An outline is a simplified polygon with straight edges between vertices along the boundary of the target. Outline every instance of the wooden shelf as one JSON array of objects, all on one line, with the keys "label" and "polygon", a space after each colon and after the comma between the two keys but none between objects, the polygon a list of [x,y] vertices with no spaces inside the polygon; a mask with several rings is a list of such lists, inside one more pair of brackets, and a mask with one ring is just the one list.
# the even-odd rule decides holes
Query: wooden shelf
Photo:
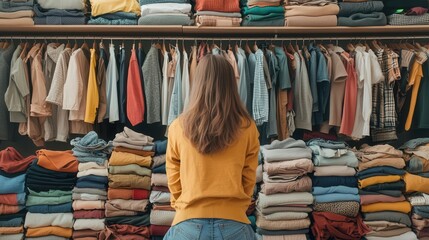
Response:
[{"label": "wooden shelf", "polygon": [[45,36],[49,35],[56,36],[131,36],[135,37],[144,36],[168,36],[181,35],[183,31],[181,26],[173,25],[175,26],[150,26],[128,25],[121,26],[101,25],[37,25],[33,26],[24,26],[8,27],[0,26],[0,35],[13,36],[17,35],[28,36]]},{"label": "wooden shelf", "polygon": [[214,27],[205,27],[187,26],[183,27],[183,34],[196,36],[209,34],[210,35],[216,35],[220,34],[227,35],[232,35],[236,37],[246,36],[273,37],[276,35],[280,37],[320,36],[328,37],[343,36],[360,36],[365,35],[372,36],[376,35],[391,36],[409,36],[410,34],[415,35],[429,35],[429,25],[414,25],[412,26],[390,26],[368,27],[340,27],[342,26],[334,27],[224,27],[220,28]]},{"label": "wooden shelf", "polygon": [[429,35],[429,25],[393,26],[371,27],[209,27],[183,26],[134,26],[88,25],[38,25],[34,26],[0,26],[0,36],[78,36],[105,36],[148,37],[226,37],[262,37],[271,38],[277,35],[279,37],[333,37],[341,36],[345,37],[374,36],[416,36]]}]

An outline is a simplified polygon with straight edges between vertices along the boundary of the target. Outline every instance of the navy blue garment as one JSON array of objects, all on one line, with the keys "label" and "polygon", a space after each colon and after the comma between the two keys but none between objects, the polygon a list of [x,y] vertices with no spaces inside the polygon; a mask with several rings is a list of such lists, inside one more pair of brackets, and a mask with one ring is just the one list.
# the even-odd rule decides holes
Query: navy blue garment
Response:
[{"label": "navy blue garment", "polygon": [[22,225],[23,225],[24,221],[25,211],[20,211],[20,212],[13,214],[0,215],[0,227],[18,227]]},{"label": "navy blue garment", "polygon": [[77,183],[86,181],[90,182],[103,183],[107,184],[108,182],[108,178],[109,177],[105,176],[90,175],[86,176],[83,176],[78,178]]},{"label": "navy blue garment", "polygon": [[340,186],[338,185],[345,186],[354,188],[358,187],[358,185],[357,178],[352,176],[348,177],[338,176],[324,176],[322,177],[313,177],[312,179],[313,187],[323,187]]},{"label": "navy blue garment", "polygon": [[77,174],[78,173],[74,173],[60,172],[54,171],[47,169],[44,168],[38,165],[37,164],[38,159],[35,159],[28,169],[27,171],[27,175],[47,176],[49,176],[54,177],[58,179],[62,179],[75,178]]},{"label": "navy blue garment", "polygon": [[162,140],[164,141],[155,141],[155,151],[156,155],[161,155],[166,153],[167,145],[168,141],[166,140]]},{"label": "navy blue garment", "polygon": [[136,226],[146,226],[150,225],[150,217],[149,213],[144,213],[143,215],[131,216],[108,217],[106,219],[106,224],[110,225],[115,224],[126,224]]},{"label": "navy blue garment", "polygon": [[405,184],[403,180],[395,182],[389,183],[382,183],[369,186],[365,188],[362,189],[365,191],[372,191],[377,192],[383,190],[396,190],[401,191],[405,188]]},{"label": "navy blue garment", "polygon": [[125,48],[121,47],[119,51],[119,62],[118,60],[119,67],[119,82],[118,80],[119,87],[118,85],[119,93],[119,113],[120,123],[125,124],[126,122],[126,88],[127,84],[128,68],[128,62],[126,58],[126,52]]},{"label": "navy blue garment", "polygon": [[40,205],[28,206],[26,207],[28,211],[28,212],[35,213],[65,213],[72,212],[72,202],[68,202],[70,203],[66,203],[57,205]]},{"label": "navy blue garment", "polygon": [[89,188],[102,189],[106,189],[108,184],[106,183],[102,183],[87,181],[76,182],[76,187],[81,188]]},{"label": "navy blue garment", "polygon": [[403,175],[407,172],[406,171],[402,169],[398,169],[393,167],[387,166],[382,166],[380,167],[375,167],[364,170],[357,173],[357,177],[360,179],[363,179],[375,176],[379,176],[396,175]]},{"label": "navy blue garment", "polygon": [[377,192],[367,191],[359,189],[359,195],[376,195],[381,194],[394,197],[398,197],[402,196],[402,191],[398,190],[381,190]]},{"label": "navy blue garment", "polygon": [[166,165],[164,164],[162,165],[161,165],[152,169],[152,173],[161,173],[166,174]]}]

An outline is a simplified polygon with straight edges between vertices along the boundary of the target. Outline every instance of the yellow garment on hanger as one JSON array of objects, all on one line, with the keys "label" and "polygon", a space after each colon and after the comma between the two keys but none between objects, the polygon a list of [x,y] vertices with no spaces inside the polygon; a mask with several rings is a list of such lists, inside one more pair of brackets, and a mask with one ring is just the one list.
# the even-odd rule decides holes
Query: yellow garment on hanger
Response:
[{"label": "yellow garment on hanger", "polygon": [[406,121],[405,126],[405,131],[409,131],[411,127],[414,114],[417,100],[418,93],[422,77],[423,77],[422,64],[417,61],[415,61],[412,67],[412,69],[409,80],[409,86],[412,85],[412,93],[411,98],[410,107]]},{"label": "yellow garment on hanger", "polygon": [[99,95],[96,74],[96,64],[97,60],[96,51],[94,48],[90,50],[91,55],[90,60],[90,64],[87,93],[86,97],[86,101],[85,118],[84,120],[85,122],[93,124],[96,118],[97,112],[99,105]]},{"label": "yellow garment on hanger", "polygon": [[105,14],[111,13],[122,12],[134,13],[139,16],[140,16],[141,12],[139,3],[135,0],[90,0],[91,6],[91,12],[92,16],[99,16]]}]

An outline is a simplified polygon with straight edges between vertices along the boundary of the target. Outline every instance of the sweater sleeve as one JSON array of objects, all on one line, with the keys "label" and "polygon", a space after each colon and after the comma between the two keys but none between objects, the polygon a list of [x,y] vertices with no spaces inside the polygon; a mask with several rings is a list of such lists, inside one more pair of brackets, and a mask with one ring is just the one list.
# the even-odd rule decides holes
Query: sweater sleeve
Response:
[{"label": "sweater sleeve", "polygon": [[256,182],[256,171],[258,164],[258,156],[260,147],[259,140],[259,134],[254,123],[250,125],[251,131],[249,138],[248,151],[247,149],[246,158],[242,174],[242,180],[243,188],[246,194],[252,197],[254,189]]},{"label": "sweater sleeve", "polygon": [[174,125],[171,125],[168,132],[168,142],[166,156],[166,169],[168,181],[168,187],[170,191],[171,195],[171,205],[174,209],[176,200],[180,197],[182,190],[180,176],[180,160],[179,151],[176,140],[174,135],[178,133],[174,131]]}]

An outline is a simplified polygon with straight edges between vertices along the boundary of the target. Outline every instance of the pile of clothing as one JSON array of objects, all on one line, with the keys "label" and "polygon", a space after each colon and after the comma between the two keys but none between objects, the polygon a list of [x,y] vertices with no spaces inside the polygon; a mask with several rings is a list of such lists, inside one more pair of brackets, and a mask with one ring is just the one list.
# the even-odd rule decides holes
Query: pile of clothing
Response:
[{"label": "pile of clothing", "polygon": [[34,23],[37,25],[82,25],[86,24],[86,18],[85,14],[87,11],[87,7],[85,1],[79,0],[69,0],[65,1],[51,0],[37,0],[37,2],[34,6],[34,14],[35,12]]},{"label": "pile of clothing", "polygon": [[141,133],[138,133],[126,127],[123,132],[116,134],[115,138],[113,141],[114,149],[109,160],[109,182],[108,199],[106,203],[106,229],[101,235],[106,237],[113,236],[120,238],[136,239],[149,238],[149,202],[148,198],[150,193],[151,177],[151,172],[150,167],[152,163],[152,157],[154,154],[154,146],[152,138]]},{"label": "pile of clothing", "polygon": [[140,15],[140,6],[137,0],[108,0],[110,1],[102,0],[90,0],[91,8],[91,17],[87,24],[96,25],[137,25],[137,22]]},{"label": "pile of clothing", "polygon": [[399,148],[404,151],[404,157],[407,163],[407,167],[406,168],[407,172],[404,177],[407,195],[409,193],[408,199],[412,206],[412,226],[416,234],[419,239],[425,239],[429,238],[429,185],[429,138],[412,139]]},{"label": "pile of clothing", "polygon": [[284,26],[285,21],[284,20],[284,14],[285,12],[280,0],[268,2],[264,0],[246,0],[240,1],[243,17],[242,26]]},{"label": "pile of clothing", "polygon": [[196,13],[195,16],[196,26],[205,26],[228,27],[239,27],[242,21],[240,10],[241,12],[239,0],[195,0],[195,9]]},{"label": "pile of clothing", "polygon": [[107,160],[111,150],[111,143],[98,138],[97,132],[92,131],[81,138],[74,138],[71,142],[73,154],[77,159],[79,163],[78,167],[77,182],[72,195],[74,201],[73,206],[74,211],[73,215],[75,219],[74,226],[73,239],[96,239],[100,231],[103,231],[105,226],[105,201],[107,198],[107,189],[108,179]]},{"label": "pile of clothing", "polygon": [[24,225],[25,207],[26,196],[25,189],[25,181],[26,171],[29,166],[36,157],[34,156],[29,156],[25,158],[15,149],[12,146],[0,151],[0,183],[1,181],[0,190],[0,239],[5,239],[18,240],[23,239],[24,232],[23,223]]},{"label": "pile of clothing", "polygon": [[167,232],[171,226],[175,215],[175,210],[171,207],[170,202],[170,192],[168,186],[166,171],[165,157],[167,144],[167,140],[155,142],[156,155],[154,158],[152,172],[152,191],[150,197],[150,201],[153,206],[150,217],[150,221],[151,225],[150,227],[151,235],[153,239],[162,239]]},{"label": "pile of clothing", "polygon": [[313,195],[315,199],[313,216],[314,222],[312,227],[312,231],[317,240],[322,239],[361,239],[369,230],[364,224],[359,212],[360,208],[360,200],[358,192],[355,166],[358,167],[358,160],[353,151],[349,150],[344,142],[319,139],[312,139],[306,143],[313,150],[313,160],[315,167],[315,171],[313,179]]},{"label": "pile of clothing", "polygon": [[387,20],[389,25],[429,25],[429,15],[428,11],[429,7],[429,2],[425,0],[402,1],[400,0],[384,0],[384,11],[387,16]]},{"label": "pile of clothing", "polygon": [[338,14],[338,26],[348,26],[352,27],[363,26],[383,26],[387,24],[386,15],[382,12],[384,6],[382,1],[370,1],[365,0],[361,1],[344,1],[339,3],[340,10]]},{"label": "pile of clothing", "polygon": [[336,1],[328,0],[317,1],[295,0],[288,0],[285,4],[285,26],[292,27],[332,27],[337,25],[337,15],[339,11],[338,5]]},{"label": "pile of clothing", "polygon": [[193,25],[192,12],[192,5],[190,4],[190,0],[165,0],[161,1],[151,0],[140,0],[141,10],[141,16],[137,23],[140,25],[182,25],[184,26]]},{"label": "pile of clothing", "polygon": [[306,239],[306,235],[309,233],[310,221],[309,214],[312,210],[310,206],[313,202],[313,197],[311,193],[311,178],[305,175],[313,170],[313,165],[311,161],[312,152],[305,144],[302,140],[297,140],[290,138],[281,141],[275,140],[269,145],[264,145],[261,150],[263,155],[264,161],[263,184],[256,203],[257,213],[256,219],[257,233],[265,238],[274,237],[301,239]]},{"label": "pile of clothing", "polygon": [[33,8],[34,0],[11,0],[7,1],[0,1],[0,26],[34,25],[33,16],[34,15]]},{"label": "pile of clothing", "polygon": [[76,183],[76,177],[78,170],[78,161],[71,151],[52,151],[43,149],[37,151],[37,158],[31,165],[27,172],[26,184],[29,194],[26,203],[28,212],[25,219],[26,235],[26,239],[31,239],[41,237],[48,239],[49,237],[57,239],[68,239],[72,237],[73,227],[72,200],[72,190]]},{"label": "pile of clothing", "polygon": [[389,145],[364,146],[356,153],[359,159],[359,171],[357,175],[359,179],[359,185],[361,197],[361,212],[363,213],[364,221],[371,231],[366,236],[367,240],[375,239],[395,237],[395,239],[417,239],[410,228],[411,222],[409,215],[411,211],[411,205],[404,197],[403,192],[405,185],[402,178],[405,173],[405,163],[402,152]]}]

